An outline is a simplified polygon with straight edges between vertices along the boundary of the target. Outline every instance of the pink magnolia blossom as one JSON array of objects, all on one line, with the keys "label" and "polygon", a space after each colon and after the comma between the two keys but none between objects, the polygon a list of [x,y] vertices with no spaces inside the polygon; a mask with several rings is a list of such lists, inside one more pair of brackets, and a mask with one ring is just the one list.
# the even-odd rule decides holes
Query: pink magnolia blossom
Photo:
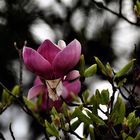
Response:
[{"label": "pink magnolia blossom", "polygon": [[59,45],[54,44],[49,40],[45,40],[38,49],[36,52],[34,49],[28,47],[24,47],[23,50],[23,56],[24,62],[27,68],[34,73],[39,76],[48,80],[56,79],[62,77],[68,73],[78,62],[80,58],[81,50],[81,46],[79,42],[75,39],[66,46],[64,41],[60,40],[58,44]]},{"label": "pink magnolia blossom", "polygon": [[75,39],[66,46],[65,42],[61,40],[58,43],[58,45],[54,44],[49,40],[45,40],[38,49],[37,51],[33,49],[28,47],[24,47],[23,50],[23,59],[26,66],[31,72],[35,73],[38,77],[33,87],[29,90],[28,97],[30,99],[34,98],[40,94],[43,96],[42,105],[43,108],[47,107],[50,108],[53,106],[58,107],[62,104],[62,101],[60,97],[61,96],[68,101],[71,101],[71,94],[72,92],[77,95],[79,93],[81,85],[79,80],[77,79],[79,76],[79,72],[75,70],[72,70],[74,67],[78,62],[80,58],[81,50],[81,46],[79,42]]},{"label": "pink magnolia blossom", "polygon": [[[70,76],[66,77],[61,81],[59,80],[61,79],[57,79],[54,81],[54,89],[49,87],[45,85],[39,77],[38,77],[35,79],[34,86],[29,90],[28,95],[28,99],[33,99],[37,97],[38,95],[42,95],[43,98],[41,106],[42,109],[51,109],[54,105],[57,110],[60,110],[60,108],[63,102],[61,98],[60,98],[58,94],[62,92],[62,98],[67,102],[71,102],[72,100],[72,94],[78,95],[79,91],[80,93],[81,84],[79,80],[77,79],[75,80],[75,79],[78,75],[76,76],[75,78],[72,74],[70,78]],[[73,73],[76,72],[77,74],[79,73],[75,70],[71,72]],[[57,82],[61,82],[60,86]],[[49,91],[49,90],[49,88],[52,90],[53,91]],[[56,81],[57,86],[56,87],[55,82]],[[49,92],[51,93],[51,95],[49,95]],[[74,81],[71,82],[71,80],[74,80]],[[52,80],[50,83],[51,84]],[[57,95],[56,93],[57,91]],[[71,79],[68,79],[69,78]]]}]

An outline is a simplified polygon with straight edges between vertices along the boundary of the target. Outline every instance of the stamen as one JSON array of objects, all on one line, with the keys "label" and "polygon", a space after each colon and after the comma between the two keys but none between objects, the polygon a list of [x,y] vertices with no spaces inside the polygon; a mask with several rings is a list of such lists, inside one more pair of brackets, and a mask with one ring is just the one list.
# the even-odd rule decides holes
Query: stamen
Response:
[{"label": "stamen", "polygon": [[54,101],[60,99],[58,98],[61,94],[62,96],[63,90],[63,85],[61,81],[61,79],[56,79],[54,80],[47,80],[46,83],[48,89],[49,97],[50,98]]}]

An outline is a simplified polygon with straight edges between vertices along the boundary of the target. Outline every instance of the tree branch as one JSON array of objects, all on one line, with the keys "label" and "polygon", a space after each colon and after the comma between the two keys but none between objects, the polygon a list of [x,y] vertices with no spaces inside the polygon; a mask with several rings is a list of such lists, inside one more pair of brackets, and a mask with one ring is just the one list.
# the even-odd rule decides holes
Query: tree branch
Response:
[{"label": "tree branch", "polygon": [[14,134],[12,130],[12,123],[10,123],[9,128],[11,136],[13,140],[16,140],[14,136]]},{"label": "tree branch", "polygon": [[[140,26],[140,24],[136,22],[131,21],[124,16],[121,11],[121,9],[119,9],[119,13],[116,12],[112,10],[107,7],[102,3],[97,2],[94,0],[91,1],[99,7],[111,13],[119,18],[120,18],[126,21],[131,24],[136,26]],[[119,7],[122,8],[122,6]],[[121,1],[122,0],[120,0],[120,1]]]}]

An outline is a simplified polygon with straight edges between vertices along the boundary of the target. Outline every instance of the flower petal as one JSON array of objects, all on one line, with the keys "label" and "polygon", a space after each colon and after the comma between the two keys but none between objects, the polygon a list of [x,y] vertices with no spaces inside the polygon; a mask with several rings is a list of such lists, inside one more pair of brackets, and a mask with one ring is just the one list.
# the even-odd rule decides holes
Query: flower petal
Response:
[{"label": "flower petal", "polygon": [[76,79],[80,77],[80,75],[79,71],[75,70],[72,71],[67,74],[65,81],[66,80],[71,81]]},{"label": "flower petal", "polygon": [[75,80],[74,82],[66,82],[68,81],[63,82],[63,84],[66,89],[62,96],[66,101],[70,102],[72,98],[71,94],[72,95],[73,94],[78,95],[78,93],[79,93],[81,88],[81,84],[79,80]]},{"label": "flower petal", "polygon": [[28,95],[28,97],[27,97],[29,100],[37,96],[37,95],[45,93],[45,91],[46,87],[43,85],[36,85],[38,86],[34,86],[29,90]]},{"label": "flower petal", "polygon": [[23,50],[23,59],[25,64],[28,69],[37,75],[38,75],[47,79],[52,79],[53,75],[52,74],[52,69],[51,64],[36,51],[31,48],[27,47],[24,47]]},{"label": "flower petal", "polygon": [[34,81],[34,86],[37,85],[35,86],[39,85],[42,85],[42,82],[39,76],[37,76]]},{"label": "flower petal", "polygon": [[65,48],[57,54],[53,61],[52,65],[54,69],[54,71],[56,78],[63,76],[71,69],[77,64],[80,58],[81,51],[81,47],[80,42],[75,39],[76,40],[74,40],[69,44],[68,44],[66,48]]},{"label": "flower petal", "polygon": [[56,55],[59,51],[61,51],[58,47],[58,46],[54,44],[49,40],[45,40],[40,46],[37,51],[40,55],[41,54],[46,60],[48,60],[51,64],[53,60]]}]

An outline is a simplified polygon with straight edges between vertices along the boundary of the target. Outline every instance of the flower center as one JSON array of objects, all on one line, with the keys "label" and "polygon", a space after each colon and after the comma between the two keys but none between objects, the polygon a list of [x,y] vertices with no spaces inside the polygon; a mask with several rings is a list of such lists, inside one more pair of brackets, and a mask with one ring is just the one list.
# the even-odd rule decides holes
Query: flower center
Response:
[{"label": "flower center", "polygon": [[46,84],[48,89],[49,97],[51,99],[54,101],[58,100],[60,98],[58,98],[61,94],[62,96],[63,90],[63,85],[61,79],[59,78],[60,79],[50,80],[46,80]]}]

